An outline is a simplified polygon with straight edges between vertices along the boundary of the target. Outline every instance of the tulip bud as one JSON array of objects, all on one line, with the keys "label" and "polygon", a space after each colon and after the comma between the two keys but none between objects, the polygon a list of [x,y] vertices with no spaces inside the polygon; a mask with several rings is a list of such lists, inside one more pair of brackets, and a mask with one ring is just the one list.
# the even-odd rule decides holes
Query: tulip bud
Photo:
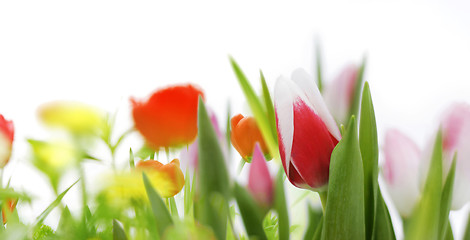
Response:
[{"label": "tulip bud", "polygon": [[349,115],[354,99],[355,88],[358,78],[358,68],[354,65],[348,65],[340,74],[331,84],[326,87],[324,95],[325,97],[325,101],[331,113],[334,117],[337,122],[344,124],[349,120]]},{"label": "tulip bud", "polygon": [[253,154],[253,150],[256,142],[259,143],[263,153],[268,154],[269,152],[257,124],[255,119],[252,117],[244,117],[241,113],[231,118],[231,142],[235,149],[239,152],[243,159],[249,162]]},{"label": "tulip bud", "polygon": [[284,169],[287,176],[291,183],[297,187],[319,191],[325,190],[329,176],[329,166],[331,154],[334,148],[341,138],[339,130],[333,118],[329,112],[315,83],[315,80],[303,70],[300,69],[293,72],[292,77],[292,81],[283,77],[279,77],[276,83],[274,97],[275,109],[279,143],[279,150]]},{"label": "tulip bud", "polygon": [[145,171],[154,186],[159,193],[164,197],[171,197],[175,195],[180,192],[183,187],[185,182],[183,173],[180,168],[180,163],[178,159],[173,159],[169,164],[163,164],[158,161],[154,160],[140,161],[136,166],[136,171]]},{"label": "tulip bud", "polygon": [[143,135],[149,146],[157,150],[161,148],[175,147],[188,144],[195,140],[197,133],[197,114],[198,100],[199,96],[204,96],[203,92],[196,87],[190,84],[169,87],[159,90],[152,94],[150,98],[146,101],[139,101],[131,99],[133,107],[132,112],[136,129]]},{"label": "tulip bud", "polygon": [[263,207],[267,208],[273,204],[273,182],[268,169],[266,161],[260,147],[258,143],[256,143],[250,168],[248,179],[248,188],[251,193],[258,204]]},{"label": "tulip bud", "polygon": [[[9,199],[5,201],[5,205],[3,206],[2,213],[3,224],[6,224],[7,222],[7,216],[11,214],[14,210],[16,206],[17,202],[16,200]],[[6,213],[8,214],[5,214]]]},{"label": "tulip bud", "polygon": [[422,158],[421,152],[417,145],[409,138],[397,130],[389,130],[386,134],[384,147],[385,161],[383,168],[383,173],[387,189],[398,211],[402,217],[409,217],[411,214],[420,196],[420,183],[419,176],[421,164],[420,161]]},{"label": "tulip bud", "polygon": [[470,200],[470,191],[467,189],[470,184],[470,109],[470,105],[465,103],[459,103],[453,105],[444,113],[441,124],[443,139],[443,159],[444,177],[446,177],[451,166],[454,154],[457,154],[452,204],[452,209],[459,209]]},{"label": "tulip bud", "polygon": [[8,162],[10,158],[12,149],[12,145],[14,137],[14,128],[13,123],[14,122],[6,120],[0,113],[0,168],[3,168]]}]

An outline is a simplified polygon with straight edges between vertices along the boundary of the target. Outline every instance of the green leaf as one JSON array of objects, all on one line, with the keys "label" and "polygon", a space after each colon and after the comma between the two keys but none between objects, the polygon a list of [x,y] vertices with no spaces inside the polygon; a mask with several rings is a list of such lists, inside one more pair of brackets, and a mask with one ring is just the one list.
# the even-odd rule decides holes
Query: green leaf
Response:
[{"label": "green leaf", "polygon": [[316,65],[317,81],[317,85],[320,92],[324,91],[323,90],[322,71],[321,52],[320,45],[317,40],[317,42],[315,47],[316,53],[315,55],[316,59]]},{"label": "green leaf", "polygon": [[70,186],[60,194],[58,196],[41,214],[37,217],[35,227],[36,225],[36,228],[41,226],[45,219],[50,213],[54,208],[58,206],[65,195],[79,180],[77,180]]},{"label": "green leaf", "polygon": [[364,73],[366,65],[366,58],[364,57],[361,65],[358,72],[357,76],[356,85],[354,86],[353,99],[352,103],[351,104],[350,111],[348,116],[357,115],[359,111],[359,107],[361,98],[361,91],[364,80]]},{"label": "green leaf", "polygon": [[263,225],[263,218],[261,214],[260,209],[256,204],[254,200],[250,194],[242,187],[235,183],[234,193],[244,224],[247,233],[250,238],[254,237],[260,240],[267,240],[264,230]]},{"label": "green leaf", "polygon": [[270,122],[263,108],[263,106],[260,100],[257,96],[251,85],[246,77],[238,65],[233,58],[230,58],[231,64],[240,85],[243,91],[256,120],[270,153],[273,158],[278,158],[279,154],[278,147],[271,131]]},{"label": "green leaf", "polygon": [[127,237],[125,232],[120,223],[115,219],[113,219],[113,240],[127,240]]},{"label": "green leaf", "polygon": [[320,219],[320,220],[317,226],[313,237],[312,240],[321,240],[322,236],[323,222],[324,221],[323,216]]},{"label": "green leaf", "polygon": [[445,239],[446,235],[446,232],[449,231],[447,227],[449,223],[449,215],[451,207],[453,192],[453,188],[455,175],[455,171],[457,154],[455,154],[453,160],[452,164],[447,177],[446,180],[445,184],[442,191],[440,211],[439,224],[439,233],[440,239]]},{"label": "green leaf", "polygon": [[150,203],[152,210],[156,223],[159,235],[162,236],[166,228],[173,225],[173,221],[169,212],[163,200],[158,193],[152,186],[150,181],[145,173],[143,173],[143,179],[144,183]]},{"label": "green leaf", "polygon": [[445,233],[445,237],[442,239],[449,240],[454,240],[454,238],[452,228],[449,221],[447,221],[447,229]]},{"label": "green leaf", "polygon": [[199,199],[195,202],[196,218],[202,223],[206,225],[211,226],[214,232],[219,239],[225,239],[227,218],[228,210],[221,212],[221,209],[228,209],[228,206],[219,206],[227,203],[230,199],[230,184],[226,165],[223,153],[214,129],[209,117],[205,106],[201,98],[199,98],[198,117],[198,172],[198,180]]},{"label": "green leaf", "polygon": [[133,148],[130,148],[129,153],[129,164],[131,169],[135,169],[134,155],[132,149]]},{"label": "green leaf", "polygon": [[61,215],[57,229],[57,232],[65,236],[69,234],[74,231],[76,224],[74,220],[68,207],[66,205],[65,207],[62,211]]},{"label": "green leaf", "polygon": [[275,190],[274,197],[275,195],[274,203],[274,207],[278,215],[279,221],[279,240],[288,240],[290,232],[289,227],[289,217],[284,189],[284,172],[282,168],[278,172],[276,179],[275,186]]},{"label": "green leaf", "polygon": [[469,216],[467,218],[467,222],[464,235],[463,239],[466,240],[470,240],[470,213],[469,211]]},{"label": "green leaf", "polygon": [[270,125],[272,136],[276,144],[277,146],[278,144],[278,140],[276,122],[274,106],[272,100],[265,78],[261,70],[260,72],[260,76],[263,94],[263,98],[269,123]]},{"label": "green leaf", "polygon": [[322,235],[322,239],[365,239],[364,193],[364,177],[362,159],[358,141],[356,121],[354,116],[352,116],[347,129],[341,140],[334,149],[331,156],[327,204],[326,203],[324,227]]},{"label": "green leaf", "polygon": [[168,198],[170,210],[171,214],[177,218],[178,218],[179,215],[176,204],[174,197],[169,197],[171,198]]},{"label": "green leaf", "polygon": [[322,211],[318,209],[314,209],[309,203],[308,208],[308,222],[307,229],[304,235],[304,240],[311,240],[313,239],[318,226],[319,226],[320,222],[322,218]]},{"label": "green leaf", "polygon": [[227,107],[227,112],[226,127],[226,131],[225,136],[226,134],[226,142],[229,155],[230,155],[231,149],[231,109],[230,102],[228,102]]},{"label": "green leaf", "polygon": [[421,199],[414,211],[405,230],[405,238],[408,239],[430,239],[428,240],[438,239],[439,235],[439,223],[441,202],[442,180],[442,133],[439,131],[434,145],[433,152],[427,177]]},{"label": "green leaf", "polygon": [[362,95],[362,99],[360,116],[359,137],[359,143],[361,152],[364,174],[364,194],[366,239],[371,239],[373,232],[376,219],[377,198],[378,180],[378,148],[377,131],[375,114],[368,82],[365,82]]},{"label": "green leaf", "polygon": [[389,211],[386,204],[383,199],[380,189],[381,188],[378,188],[376,208],[376,214],[373,235],[373,239],[382,240],[395,240],[396,238],[393,227]]},{"label": "green leaf", "polygon": [[185,216],[188,216],[189,214],[192,201],[191,194],[191,179],[189,171],[189,167],[188,169],[187,167],[185,175],[184,195],[184,212]]}]

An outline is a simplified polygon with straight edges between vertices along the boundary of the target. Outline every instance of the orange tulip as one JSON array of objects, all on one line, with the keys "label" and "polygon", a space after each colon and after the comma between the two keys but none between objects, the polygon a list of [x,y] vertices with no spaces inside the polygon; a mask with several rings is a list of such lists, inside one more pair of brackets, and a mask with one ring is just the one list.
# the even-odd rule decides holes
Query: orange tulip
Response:
[{"label": "orange tulip", "polygon": [[255,119],[252,117],[245,117],[241,114],[238,114],[231,119],[231,142],[235,149],[239,152],[243,159],[247,160],[249,163],[253,153],[256,142],[260,142],[259,143],[264,154],[268,154],[269,152],[257,124]]},{"label": "orange tulip", "polygon": [[[7,220],[7,215],[11,214],[14,210],[16,206],[17,202],[16,200],[7,200],[6,202],[6,206],[3,207],[2,214],[3,224],[6,224]],[[8,213],[6,216],[5,211],[9,212]]]},{"label": "orange tulip", "polygon": [[180,192],[183,187],[185,183],[184,177],[183,173],[180,168],[180,163],[178,159],[173,159],[169,164],[163,164],[156,160],[152,160],[140,161],[136,166],[136,170],[146,172],[146,173],[151,181],[162,196],[163,197],[171,197],[175,195]]},{"label": "orange tulip", "polygon": [[132,113],[136,129],[143,135],[149,146],[157,150],[161,148],[165,148],[178,146],[188,144],[195,140],[197,133],[197,109],[199,96],[204,97],[203,91],[190,84],[185,85],[179,85],[161,89],[152,94],[150,98],[146,101],[142,102],[132,99],[131,100],[133,107]]}]

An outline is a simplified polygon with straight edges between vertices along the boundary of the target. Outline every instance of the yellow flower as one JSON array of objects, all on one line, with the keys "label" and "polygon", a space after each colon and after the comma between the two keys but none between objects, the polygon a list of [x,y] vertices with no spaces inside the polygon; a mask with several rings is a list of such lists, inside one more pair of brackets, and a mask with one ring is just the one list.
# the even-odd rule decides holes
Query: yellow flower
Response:
[{"label": "yellow flower", "polygon": [[105,125],[105,120],[104,115],[97,109],[91,106],[77,102],[61,101],[54,102],[48,103],[40,107],[39,114],[40,119],[47,125],[53,127],[63,128],[77,134],[100,134],[101,130]]}]

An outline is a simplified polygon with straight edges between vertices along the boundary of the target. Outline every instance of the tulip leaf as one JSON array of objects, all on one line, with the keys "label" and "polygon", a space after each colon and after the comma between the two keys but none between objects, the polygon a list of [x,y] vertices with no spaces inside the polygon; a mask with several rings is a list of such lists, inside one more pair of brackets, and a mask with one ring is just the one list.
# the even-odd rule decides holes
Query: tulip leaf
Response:
[{"label": "tulip leaf", "polygon": [[358,141],[356,121],[354,116],[352,116],[347,129],[343,137],[332,152],[330,163],[330,170],[328,192],[323,228],[322,239],[365,239],[364,195],[364,177],[362,159]]},{"label": "tulip leaf", "polygon": [[414,211],[405,230],[405,238],[408,239],[430,239],[428,240],[438,239],[439,235],[439,224],[441,201],[442,175],[442,133],[439,131],[433,147],[433,153],[431,158],[430,165],[421,199]]},{"label": "tulip leaf", "polygon": [[125,232],[120,223],[115,219],[113,219],[113,240],[127,240],[127,237]]},{"label": "tulip leaf", "polygon": [[288,240],[290,232],[289,227],[290,227],[289,222],[289,217],[284,189],[284,173],[283,169],[280,169],[277,175],[275,185],[275,192],[274,207],[278,215],[279,231],[279,240]]},{"label": "tulip leaf", "polygon": [[455,154],[453,158],[453,161],[451,167],[447,176],[445,184],[442,191],[441,202],[439,222],[439,233],[440,239],[445,239],[446,233],[448,231],[452,231],[448,229],[447,228],[449,221],[449,214],[451,207],[453,193],[453,189],[455,174],[456,162],[457,154]]},{"label": "tulip leaf", "polygon": [[172,215],[178,218],[179,215],[176,203],[174,197],[170,197],[169,199],[168,197],[168,202],[171,215]]},{"label": "tulip leaf", "polygon": [[129,153],[129,164],[131,169],[135,169],[134,155],[132,149],[133,148],[130,148]]},{"label": "tulip leaf", "polygon": [[313,237],[312,240],[321,240],[322,235],[323,223],[323,216],[322,216],[317,226]]},{"label": "tulip leaf", "polygon": [[378,148],[377,131],[375,115],[373,104],[368,82],[365,82],[362,95],[362,99],[360,116],[359,135],[359,142],[361,153],[364,172],[364,193],[366,233],[366,239],[371,239],[372,237],[376,215],[377,201],[378,177]]},{"label": "tulip leaf", "polygon": [[161,237],[167,227],[173,225],[173,221],[171,216],[162,198],[158,193],[153,187],[150,181],[145,173],[143,171],[143,179],[145,187],[150,203],[156,224],[156,227],[160,236]]},{"label": "tulip leaf", "polygon": [[396,238],[391,220],[391,218],[386,203],[385,203],[381,193],[380,188],[378,188],[377,196],[376,209],[376,214],[373,232],[372,239],[381,240],[395,240]]},{"label": "tulip leaf", "polygon": [[263,73],[260,71],[261,84],[262,86],[264,103],[266,107],[266,111],[268,118],[268,120],[270,124],[272,136],[277,146],[278,144],[278,139],[277,134],[276,121],[274,107],[270,93]]},{"label": "tulip leaf", "polygon": [[463,240],[470,240],[470,213],[469,211],[469,216],[467,218],[467,222],[464,234]]},{"label": "tulip leaf", "polygon": [[447,230],[446,231],[443,239],[446,240],[454,240],[454,238],[452,228],[450,224],[450,222],[448,219],[447,224],[447,228],[446,228]]},{"label": "tulip leaf", "polygon": [[363,85],[364,79],[364,75],[366,64],[366,58],[364,57],[361,65],[358,71],[357,75],[357,79],[354,87],[353,98],[350,109],[349,116],[356,115],[358,115],[361,98],[361,90]]},{"label": "tulip leaf", "polygon": [[58,195],[56,199],[42,212],[37,218],[35,226],[37,228],[41,226],[45,219],[50,213],[53,209],[59,205],[65,195],[79,180],[77,180],[70,186],[68,188]]},{"label": "tulip leaf", "polygon": [[317,209],[314,209],[309,203],[308,208],[308,222],[307,229],[304,235],[304,240],[311,240],[313,239],[318,226],[319,226],[320,222],[322,218],[322,211]]},{"label": "tulip leaf", "polygon": [[184,215],[187,216],[189,215],[191,204],[192,199],[191,196],[191,179],[189,171],[189,168],[187,168],[185,173],[185,177],[184,194]]},{"label": "tulip leaf", "polygon": [[278,147],[274,138],[274,133],[271,133],[270,121],[266,113],[260,100],[257,96],[251,85],[246,77],[238,65],[233,58],[230,58],[231,64],[240,85],[243,91],[256,120],[270,153],[273,158],[278,158],[279,154]]},{"label": "tulip leaf", "polygon": [[[216,134],[207,112],[206,108],[201,98],[199,98],[198,117],[198,175],[198,191],[199,189],[196,218],[204,224],[212,227],[214,232],[219,239],[225,239],[226,229],[226,217],[227,213],[216,209],[221,204],[227,204],[230,197],[230,184],[226,165],[223,153]],[[228,209],[228,206],[223,206],[224,209]],[[219,197],[224,199],[222,201]]]},{"label": "tulip leaf", "polygon": [[234,194],[242,217],[247,234],[250,239],[254,237],[260,240],[267,240],[266,234],[265,234],[263,226],[263,217],[260,211],[260,209],[256,204],[254,200],[248,191],[236,183],[234,189]]},{"label": "tulip leaf", "polygon": [[317,42],[315,48],[316,52],[315,56],[316,60],[316,65],[317,81],[317,85],[320,92],[324,91],[323,90],[322,71],[321,52],[320,45],[317,40]]}]

